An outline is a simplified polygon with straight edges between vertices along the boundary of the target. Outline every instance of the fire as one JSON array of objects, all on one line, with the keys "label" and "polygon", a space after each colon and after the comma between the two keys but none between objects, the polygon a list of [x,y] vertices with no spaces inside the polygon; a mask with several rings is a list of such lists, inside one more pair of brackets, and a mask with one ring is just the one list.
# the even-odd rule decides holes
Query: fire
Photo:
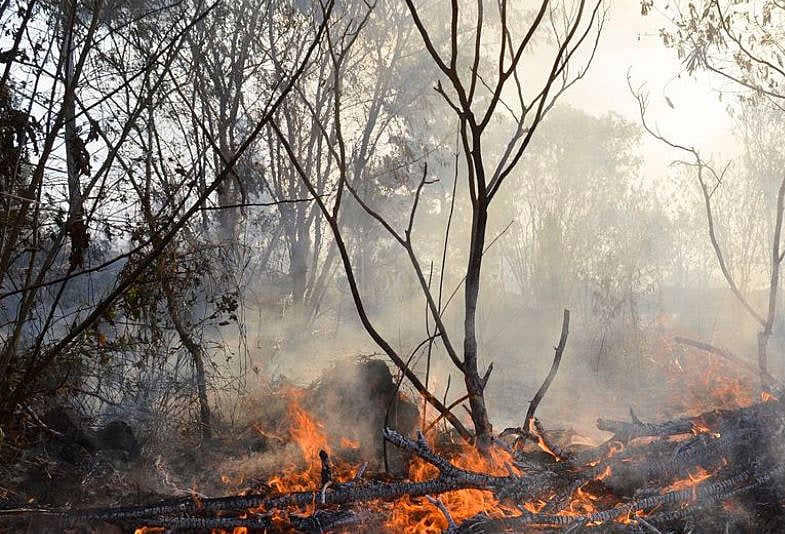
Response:
[{"label": "fire", "polygon": [[538,445],[541,450],[552,456],[557,463],[561,461],[561,459],[557,453],[548,445],[542,433],[538,429],[534,419],[531,419],[529,423],[529,432],[537,438]]},{"label": "fire", "polygon": [[[686,338],[701,339],[701,334],[690,331],[670,318],[663,316],[658,321],[654,328],[646,330],[647,350],[647,362],[651,362],[653,372],[661,373],[668,385],[664,390],[668,393],[662,397],[664,417],[669,418],[673,415],[684,415],[700,413],[716,409],[734,409],[749,406],[758,400],[759,377],[754,373],[744,373],[731,361],[721,356],[681,342],[673,342],[681,336]],[[711,340],[713,344],[722,347],[732,343],[733,339],[724,339],[719,332],[719,337]]]},{"label": "fire", "polygon": [[[346,463],[333,454],[332,443],[337,453],[358,450],[362,444],[348,437],[328,436],[327,431],[303,406],[303,391],[292,388],[285,391],[286,415],[280,419],[284,424],[270,430],[258,428],[261,433],[274,438],[282,444],[291,443],[299,450],[301,460],[295,460],[280,474],[269,478],[268,485],[277,493],[325,491],[323,459],[320,454],[329,456],[330,480],[337,484],[354,478],[359,466]],[[372,501],[366,505],[386,517],[382,532],[408,534],[442,534],[450,528],[448,518],[458,524],[479,514],[494,518],[519,516],[524,513],[540,514],[555,496],[539,495],[528,502],[520,503],[520,508],[501,503],[491,491],[464,489],[439,494],[440,506],[428,499],[406,496],[392,502]],[[612,474],[610,460],[624,451],[625,442],[608,441],[602,455],[588,466],[592,468],[594,478],[575,488],[568,506],[548,513],[569,518],[584,518],[602,510],[611,510],[620,502],[607,490],[608,479]],[[483,452],[466,442],[451,448],[455,452],[448,454],[435,444],[436,436],[434,432],[429,435],[430,447],[458,467],[474,472],[505,477],[511,473],[520,474],[520,470],[514,467],[512,454],[500,447],[493,446]],[[735,395],[737,404],[747,403],[753,397],[740,381],[717,376],[718,365],[710,365],[699,381],[712,393],[709,398],[724,399],[720,404],[727,404],[727,399]],[[691,489],[695,499],[699,484],[713,475],[698,465],[688,470],[687,477],[661,489],[661,493]],[[440,471],[416,455],[408,465],[408,480],[418,482],[436,479]],[[317,504],[315,499],[299,509],[271,510],[273,522],[285,527],[294,514],[312,515]],[[558,462],[563,460],[553,449],[560,449],[556,443],[552,448],[540,428],[531,422],[528,430],[537,440],[539,448],[549,454]],[[622,510],[610,522],[633,525],[646,523],[644,510]],[[719,437],[706,421],[694,421],[692,428],[693,434],[709,433]],[[221,481],[228,487],[240,486],[244,482],[243,475],[235,476],[221,475]],[[134,534],[158,534],[165,529],[144,527],[136,530]],[[212,534],[249,534],[246,528],[237,528],[232,531],[213,530]],[[771,393],[762,393],[761,401],[777,401]],[[266,510],[249,510],[248,514],[260,513]],[[602,522],[589,522],[586,526],[597,526]],[[297,451],[291,445],[288,451]]]},{"label": "fire", "polygon": [[677,481],[661,490],[661,493],[666,493],[691,488],[693,491],[693,498],[695,497],[695,493],[698,484],[711,477],[711,474],[700,466],[697,466],[688,470],[688,477]]},{"label": "fire", "polygon": [[606,479],[612,475],[612,470],[610,465],[606,465],[606,466],[601,473],[597,476],[597,480],[601,481]]},{"label": "fire", "polygon": [[386,525],[390,531],[411,534],[440,534],[448,528],[447,520],[437,507],[423,499],[413,499],[406,497],[395,501],[391,516]]},{"label": "fire", "polygon": [[350,439],[346,437],[341,437],[340,444],[341,448],[346,449],[359,449],[361,445],[358,441]]},{"label": "fire", "polygon": [[640,523],[640,519],[645,515],[642,510],[638,510],[634,511],[630,511],[627,514],[617,519],[621,524],[629,524],[636,525]]},{"label": "fire", "polygon": [[596,502],[600,499],[583,488],[589,483],[585,483],[575,491],[575,495],[569,504],[568,508],[560,513],[560,515],[585,515],[593,513],[597,511]]},{"label": "fire", "polygon": [[[449,526],[446,517],[437,507],[424,499],[413,499],[405,497],[393,502],[391,515],[385,526],[391,532],[406,534],[442,534]],[[466,489],[445,493],[439,497],[453,520],[458,523],[482,512],[492,517],[507,517],[520,515],[520,510],[503,505],[488,491]],[[452,459],[455,466],[469,470],[500,476],[509,475],[508,466],[517,473],[517,469],[512,467],[512,457],[508,452],[496,447],[491,448],[485,455],[470,445],[464,444],[459,453]],[[409,478],[413,481],[423,481],[438,477],[437,469],[416,457],[409,466]],[[534,509],[537,505],[527,502],[526,509]]]},{"label": "fire", "polygon": [[[671,382],[676,385],[673,389],[676,393],[674,397],[678,409],[692,411],[704,411],[709,409],[722,408],[732,409],[751,405],[757,400],[754,393],[756,386],[746,379],[740,376],[724,362],[715,358],[709,358],[707,364],[701,368],[688,371],[674,365],[674,371],[671,377]],[[695,354],[693,358],[705,358],[705,355]]]},{"label": "fire", "polygon": [[[607,444],[608,449],[606,455],[605,453],[604,461],[609,460],[624,450],[624,444],[620,441],[612,441]],[[610,464],[607,464],[601,472],[596,476],[596,480],[601,481],[606,479],[612,475],[612,470]],[[596,461],[589,465],[594,467],[600,464],[600,461]]]},{"label": "fire", "polygon": [[308,470],[320,467],[319,453],[322,449],[331,455],[331,452],[323,425],[317,423],[301,405],[302,392],[297,390],[291,390],[287,411],[288,417],[292,422],[289,432],[292,439],[299,447],[308,465]]},{"label": "fire", "polygon": [[725,368],[714,370],[710,367],[714,372],[714,377],[708,370],[705,377],[705,385],[709,392],[708,400],[714,406],[720,406],[737,407],[748,406],[754,403],[755,399],[753,394],[754,388],[738,377],[732,374]]},{"label": "fire", "polygon": [[234,493],[240,490],[243,486],[246,480],[245,473],[239,473],[233,476],[229,474],[221,474],[220,479],[221,483],[226,487],[227,492]]},{"label": "fire", "polygon": [[291,389],[286,392],[288,402],[287,409],[287,418],[291,425],[288,431],[290,437],[301,450],[302,457],[306,465],[304,470],[292,465],[279,476],[274,476],[268,480],[268,485],[278,492],[282,493],[314,490],[321,485],[321,464],[319,452],[323,450],[331,455],[331,451],[323,425],[317,423],[303,407],[301,403],[302,391]]},{"label": "fire", "polygon": [[697,421],[692,424],[692,430],[693,434],[697,435],[702,433],[706,433],[710,432],[710,428],[703,422],[702,422]]},{"label": "fire", "polygon": [[[285,493],[317,490],[322,486],[322,468],[320,452],[324,451],[330,458],[333,479],[339,482],[352,477],[355,468],[341,462],[334,462],[328,437],[322,424],[316,421],[303,406],[301,401],[303,394],[302,390],[289,389],[284,392],[287,400],[286,420],[291,424],[287,431],[291,440],[297,445],[300,450],[305,467],[292,465],[285,469],[282,474],[271,477],[267,483],[275,491],[279,493]],[[301,513],[310,514],[315,510],[315,503],[309,503]],[[349,448],[356,443],[344,437],[340,442],[343,447]]]},{"label": "fire", "polygon": [[607,456],[607,459],[611,459],[617,454],[624,450],[624,443],[620,441],[614,441],[609,444],[609,448]]},{"label": "fire", "polygon": [[524,509],[531,513],[536,514],[543,510],[547,502],[543,500],[538,500],[534,502],[528,502],[523,505]]}]

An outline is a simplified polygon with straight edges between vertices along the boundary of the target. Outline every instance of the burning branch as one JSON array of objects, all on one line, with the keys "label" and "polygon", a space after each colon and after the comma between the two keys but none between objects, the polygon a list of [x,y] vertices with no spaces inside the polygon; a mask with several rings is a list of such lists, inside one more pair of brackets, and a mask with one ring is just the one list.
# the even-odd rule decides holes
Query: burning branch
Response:
[{"label": "burning branch", "polygon": [[[467,444],[458,456],[446,457],[419,433],[413,439],[386,428],[383,439],[412,456],[412,465],[424,468],[410,471],[410,479],[390,481],[364,477],[365,469],[349,475],[336,468],[325,449],[317,453],[322,466],[314,471],[311,490],[288,492],[284,490],[216,498],[185,498],[145,506],[67,511],[39,510],[7,510],[0,515],[49,514],[71,521],[100,521],[170,529],[216,529],[228,532],[242,527],[252,532],[286,532],[325,533],[363,530],[421,532],[389,523],[388,517],[402,508],[428,514],[447,534],[560,530],[564,531],[651,532],[674,530],[688,517],[710,517],[724,504],[753,493],[755,503],[768,488],[782,487],[785,470],[781,460],[785,447],[780,437],[785,430],[785,412],[782,402],[773,399],[741,409],[707,412],[697,417],[654,423],[642,422],[632,413],[632,422],[600,421],[598,426],[615,434],[604,445],[572,453],[551,442],[561,460],[550,462],[492,447],[483,455]],[[542,435],[547,435],[535,419],[531,427]],[[466,458],[473,453],[481,462],[475,464]]]},{"label": "burning branch", "polygon": [[[705,352],[719,356],[727,361],[752,374],[758,374],[763,372],[727,350],[704,342],[688,338],[678,336],[674,338],[675,342],[680,344],[693,347]],[[766,371],[764,377],[768,382],[783,386],[782,382],[778,380]]]}]

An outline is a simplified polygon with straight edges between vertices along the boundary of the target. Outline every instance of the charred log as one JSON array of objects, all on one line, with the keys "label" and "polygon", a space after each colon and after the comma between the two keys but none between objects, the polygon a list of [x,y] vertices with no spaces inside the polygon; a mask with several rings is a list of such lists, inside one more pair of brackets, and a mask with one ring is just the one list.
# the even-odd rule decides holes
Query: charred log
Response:
[{"label": "charred log", "polygon": [[[428,499],[445,518],[447,534],[557,531],[566,532],[661,532],[685,530],[687,525],[713,522],[729,504],[743,507],[769,526],[785,515],[782,509],[785,466],[781,462],[785,449],[785,416],[780,401],[771,401],[737,410],[711,411],[696,417],[646,424],[633,415],[630,423],[603,421],[599,427],[614,433],[613,439],[593,449],[576,454],[567,453],[539,424],[530,424],[533,437],[539,436],[540,447],[552,449],[550,457],[538,460],[518,451],[510,457],[506,476],[463,468],[433,449],[419,432],[414,439],[387,428],[382,437],[404,454],[416,457],[436,469],[433,478],[422,480],[365,478],[363,467],[351,479],[342,481],[337,477],[330,456],[323,450],[319,456],[322,465],[313,490],[287,493],[268,492],[225,497],[176,499],[145,506],[67,511],[38,511],[70,521],[101,521],[185,531],[232,530],[243,527],[250,532],[303,532],[380,531],[384,527],[385,505],[403,497]],[[486,491],[505,505],[504,511],[455,521],[448,507],[436,496],[466,489]],[[592,494],[592,507],[573,507],[574,501]]]}]

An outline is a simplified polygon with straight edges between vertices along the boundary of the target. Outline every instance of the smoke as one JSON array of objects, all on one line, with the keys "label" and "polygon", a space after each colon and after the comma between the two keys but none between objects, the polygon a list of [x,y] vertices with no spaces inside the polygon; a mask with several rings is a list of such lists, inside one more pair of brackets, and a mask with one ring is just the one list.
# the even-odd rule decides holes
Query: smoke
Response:
[{"label": "smoke", "polygon": [[[758,326],[728,289],[707,236],[706,215],[692,169],[666,166],[673,159],[642,130],[635,102],[626,85],[628,61],[641,81],[668,86],[656,109],[669,118],[665,125],[710,149],[743,155],[750,145],[738,129],[735,137],[721,129],[733,123],[725,107],[710,103],[700,111],[688,103],[711,88],[702,78],[671,84],[666,75],[679,67],[671,52],[652,43],[650,19],[638,21],[637,6],[612,8],[611,15],[641,25],[637,35],[610,24],[598,50],[599,65],[550,111],[492,210],[480,296],[479,331],[481,374],[493,363],[486,393],[496,428],[519,425],[531,397],[547,373],[559,333],[561,309],[570,308],[574,320],[561,370],[540,411],[543,418],[591,435],[597,415],[625,416],[631,406],[643,416],[655,417],[677,409],[673,391],[678,381],[697,382],[702,367],[715,364],[715,356],[685,349],[673,340],[681,334],[718,345],[754,365]],[[369,163],[372,171],[358,194],[401,232],[406,223],[418,177],[427,161],[430,183],[424,187],[411,233],[418,260],[433,293],[444,306],[443,319],[455,346],[463,344],[463,279],[468,249],[470,203],[462,160],[454,161],[456,124],[442,120],[447,105],[427,89],[436,73],[426,68],[416,80],[409,61],[421,68],[422,56],[412,53],[394,71],[407,77],[385,81],[397,91],[413,82],[421,89],[416,108],[423,116],[403,119]],[[364,353],[388,361],[359,324],[340,264],[333,262],[319,305],[304,320],[288,286],[263,278],[246,287],[246,327],[250,358],[261,374],[310,383],[338,360]],[[449,403],[464,395],[461,373],[450,362],[441,339],[419,346],[434,329],[420,285],[405,252],[383,228],[348,196],[342,223],[365,307],[375,326],[399,353],[411,356],[411,368]],[[747,296],[757,310],[765,304],[766,217],[755,207],[766,191],[750,185],[756,180],[751,164],[740,164],[715,193],[722,243]],[[503,116],[489,126],[488,159],[499,157],[513,123]],[[365,82],[347,90],[346,100],[363,95],[378,74],[369,68]],[[745,371],[723,364],[722,370],[745,385],[755,381]],[[632,38],[637,44],[627,53],[609,54],[609,48]],[[281,254],[268,272],[286,273],[291,261]],[[430,127],[427,143],[400,142],[401,137],[418,134]],[[694,112],[714,117],[711,128],[691,117]],[[326,265],[329,247],[326,243],[314,265]],[[360,133],[367,115],[350,115]],[[366,27],[371,43],[384,25]],[[457,178],[456,199],[451,210],[453,186]],[[774,110],[763,111],[763,117],[776,117]],[[320,238],[330,241],[324,226]],[[782,344],[775,334],[772,347]]]}]

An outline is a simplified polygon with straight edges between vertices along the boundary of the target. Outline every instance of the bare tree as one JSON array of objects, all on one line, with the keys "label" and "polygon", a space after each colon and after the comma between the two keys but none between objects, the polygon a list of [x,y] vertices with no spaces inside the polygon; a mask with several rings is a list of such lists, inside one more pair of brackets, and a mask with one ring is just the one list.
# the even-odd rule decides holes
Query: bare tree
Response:
[{"label": "bare tree", "polygon": [[[785,7],[780,2],[768,0],[704,0],[686,5],[668,0],[661,3],[665,8],[672,8],[672,27],[664,28],[661,32],[665,45],[675,49],[689,73],[706,71],[731,84],[742,106],[766,101],[770,112],[780,121],[785,97],[785,71],[782,67],[782,45],[785,40]],[[721,243],[716,215],[715,194],[723,185],[731,162],[719,166],[703,156],[697,148],[671,139],[646,122],[647,96],[629,86],[638,103],[644,127],[655,138],[687,155],[689,159],[681,163],[695,170],[704,206],[710,242],[724,279],[736,299],[760,327],[757,342],[757,353],[760,376],[764,389],[771,385],[768,361],[768,346],[776,321],[781,268],[785,253],[782,242],[783,221],[785,204],[785,175],[775,179],[778,185],[770,193],[771,220],[765,223],[769,230],[770,244],[768,252],[766,302],[763,310],[758,309],[745,292],[728,259],[728,243]],[[644,16],[656,4],[646,0],[642,2]]]},{"label": "bare tree", "polygon": [[[348,51],[359,29],[351,27],[339,35],[328,34],[333,68],[333,111],[330,124],[322,128],[323,135],[335,139],[335,147],[331,152],[339,178],[331,204],[322,198],[297,154],[276,121],[271,125],[298,172],[318,204],[335,238],[355,305],[366,330],[423,397],[467,439],[473,436],[454,414],[434,396],[411,368],[408,359],[395,350],[368,315],[364,298],[357,283],[354,265],[346,246],[345,229],[339,218],[346,193],[402,247],[420,286],[441,345],[464,378],[474,432],[473,438],[481,445],[489,442],[493,432],[486,405],[484,391],[492,366],[481,373],[477,333],[477,306],[480,293],[484,252],[489,244],[486,239],[490,206],[514,168],[521,160],[538,126],[560,95],[582,77],[594,54],[604,19],[603,2],[541,3],[520,36],[508,19],[508,2],[493,3],[494,20],[488,21],[485,2],[478,2],[474,9],[461,8],[458,2],[452,2],[446,39],[427,27],[424,10],[407,0],[409,15],[431,60],[446,83],[439,80],[435,87],[457,119],[461,149],[471,205],[468,258],[465,273],[463,337],[463,350],[459,351],[443,318],[444,306],[434,293],[415,249],[413,237],[417,209],[425,189],[433,180],[425,168],[413,194],[413,202],[400,230],[361,194],[362,177],[350,159],[357,151],[348,149],[342,121],[345,117],[342,80]],[[514,130],[496,161],[490,161],[485,141],[492,120],[498,113],[509,113],[514,119]],[[539,80],[527,60],[534,42],[551,38],[552,47]],[[496,37],[497,54],[483,55],[485,31],[492,31]],[[585,63],[577,70],[573,66],[582,59]],[[472,36],[466,47],[462,35]],[[446,41],[446,52],[440,50],[442,41]],[[464,17],[470,20],[464,29]]]},{"label": "bare tree", "polygon": [[[19,121],[16,166],[8,181],[16,186],[14,196],[4,198],[3,240],[0,244],[0,299],[13,316],[5,315],[0,362],[0,421],[6,422],[18,405],[39,394],[55,390],[69,375],[71,362],[80,358],[74,346],[84,346],[97,324],[109,316],[118,300],[157,262],[191,220],[235,172],[235,168],[292,89],[294,83],[310,65],[333,8],[329,2],[307,28],[296,51],[258,102],[258,116],[249,116],[244,137],[228,154],[220,151],[206,124],[197,120],[197,125],[220,158],[212,178],[193,194],[193,184],[200,168],[158,168],[177,177],[177,205],[164,204],[155,222],[133,248],[92,267],[81,267],[84,241],[71,230],[73,222],[84,221],[84,233],[106,209],[108,190],[118,194],[113,200],[122,203],[128,186],[121,178],[113,183],[109,179],[123,169],[117,155],[135,143],[152,150],[142,137],[131,136],[160,94],[172,95],[170,82],[175,59],[181,57],[186,36],[216,5],[178,3],[155,6],[129,4],[110,11],[99,2],[71,8],[75,3],[63,2],[50,11],[32,1],[18,14],[3,9],[2,17],[20,17],[22,25],[3,77],[3,91],[10,90],[14,64],[34,82],[28,92],[18,91],[13,96],[27,106],[25,119]],[[60,302],[68,286],[78,279],[130,258],[129,266],[94,298],[90,294],[67,310]],[[56,189],[59,161],[66,160],[68,218],[57,224],[58,210],[50,217],[45,210],[49,192]],[[124,56],[130,47],[122,45],[113,50],[109,43],[123,42],[117,32],[135,32],[150,36],[145,58]],[[85,147],[89,138],[102,140],[100,165],[87,184],[76,182],[86,169]],[[65,238],[72,235],[71,260],[60,270]],[[45,27],[56,31],[29,31],[33,20],[45,21],[51,15],[55,23]],[[141,186],[142,197],[154,196],[149,181]],[[44,224],[56,225],[50,237],[44,239]],[[59,152],[58,141],[65,138],[66,158]],[[126,17],[118,25],[111,24],[111,16]],[[31,57],[21,53],[27,38]],[[79,126],[90,133],[82,139]],[[100,69],[120,66],[110,73]],[[82,122],[71,129],[71,119]],[[87,67],[98,69],[87,76]],[[3,18],[3,26],[10,24],[10,18]]]},{"label": "bare tree", "polygon": [[727,257],[727,244],[723,245],[720,240],[714,202],[715,193],[722,187],[731,163],[726,163],[720,170],[710,161],[704,160],[698,149],[680,144],[671,140],[649,125],[646,120],[647,101],[645,95],[631,88],[640,106],[641,120],[649,134],[671,147],[688,155],[690,159],[677,162],[694,170],[700,190],[706,217],[708,235],[722,275],[735,298],[760,327],[757,339],[757,351],[759,372],[764,390],[774,383],[768,365],[768,344],[773,332],[778,309],[777,302],[780,286],[781,267],[785,254],[782,243],[783,221],[785,214],[785,177],[780,179],[776,194],[776,201],[773,210],[773,220],[769,221],[772,232],[769,252],[767,297],[765,309],[762,313],[745,293],[740,286]]}]

